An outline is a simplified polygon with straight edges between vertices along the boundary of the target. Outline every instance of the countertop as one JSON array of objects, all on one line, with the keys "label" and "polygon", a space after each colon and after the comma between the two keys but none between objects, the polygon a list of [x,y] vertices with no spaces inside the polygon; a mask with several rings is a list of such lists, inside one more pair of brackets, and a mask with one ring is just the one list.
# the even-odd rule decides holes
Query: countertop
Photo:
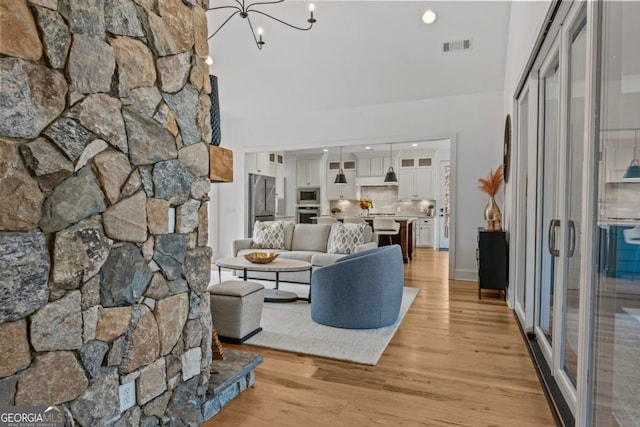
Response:
[{"label": "countertop", "polygon": [[[401,221],[406,220],[416,220],[420,217],[413,215],[395,215],[393,216],[381,215],[377,217],[389,218]],[[372,221],[377,216],[366,216],[344,215],[335,215],[334,217],[338,219],[351,218],[355,217],[356,218],[360,218],[368,221]]]},{"label": "countertop", "polygon": [[629,226],[633,227],[636,226],[640,226],[640,219],[616,219],[610,218],[612,219],[602,219],[597,222],[600,227],[607,226]]}]

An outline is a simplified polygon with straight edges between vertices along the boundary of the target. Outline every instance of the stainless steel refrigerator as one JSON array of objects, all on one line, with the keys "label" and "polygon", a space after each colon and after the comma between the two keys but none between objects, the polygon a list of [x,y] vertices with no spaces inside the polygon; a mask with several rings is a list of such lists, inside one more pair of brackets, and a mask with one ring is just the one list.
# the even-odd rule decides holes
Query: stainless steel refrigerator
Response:
[{"label": "stainless steel refrigerator", "polygon": [[252,237],[253,233],[253,229],[255,221],[271,221],[275,219],[276,209],[276,181],[274,177],[254,174],[249,174],[249,188],[248,231],[248,237]]}]

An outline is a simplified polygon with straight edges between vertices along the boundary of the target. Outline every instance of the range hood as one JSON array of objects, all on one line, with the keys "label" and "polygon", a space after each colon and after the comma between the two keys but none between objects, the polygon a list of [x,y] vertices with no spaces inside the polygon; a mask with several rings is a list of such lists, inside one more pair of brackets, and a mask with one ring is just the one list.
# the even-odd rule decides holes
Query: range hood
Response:
[{"label": "range hood", "polygon": [[384,176],[375,176],[371,177],[356,177],[355,181],[355,185],[360,187],[365,186],[398,186],[398,182],[384,182]]}]

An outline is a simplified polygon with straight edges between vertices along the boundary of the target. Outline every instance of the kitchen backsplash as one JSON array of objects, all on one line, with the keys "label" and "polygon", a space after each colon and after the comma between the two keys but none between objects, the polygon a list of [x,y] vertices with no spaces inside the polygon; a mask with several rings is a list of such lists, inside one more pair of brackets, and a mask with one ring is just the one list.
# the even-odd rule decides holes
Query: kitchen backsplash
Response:
[{"label": "kitchen backsplash", "polygon": [[[429,205],[434,205],[434,216],[438,207],[435,200],[405,201],[398,201],[398,186],[362,187],[361,192],[362,198],[368,198],[372,201],[373,207],[369,213],[381,213],[401,215],[426,215]],[[358,207],[358,200],[330,201],[330,211],[335,208],[339,208],[342,214],[359,216],[365,212]]]}]

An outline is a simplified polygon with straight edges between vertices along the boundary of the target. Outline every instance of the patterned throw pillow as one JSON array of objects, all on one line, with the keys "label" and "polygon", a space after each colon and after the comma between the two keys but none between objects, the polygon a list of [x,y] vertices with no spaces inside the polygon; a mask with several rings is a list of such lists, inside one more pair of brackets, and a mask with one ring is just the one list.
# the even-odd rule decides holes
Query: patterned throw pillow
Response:
[{"label": "patterned throw pillow", "polygon": [[285,249],[284,238],[284,221],[277,221],[269,224],[258,221],[256,221],[254,227],[251,248],[262,249]]},{"label": "patterned throw pillow", "polygon": [[350,254],[354,252],[356,247],[365,243],[364,231],[365,231],[366,224],[347,224],[337,223],[332,226],[331,233],[329,238],[328,253],[337,254]]}]

